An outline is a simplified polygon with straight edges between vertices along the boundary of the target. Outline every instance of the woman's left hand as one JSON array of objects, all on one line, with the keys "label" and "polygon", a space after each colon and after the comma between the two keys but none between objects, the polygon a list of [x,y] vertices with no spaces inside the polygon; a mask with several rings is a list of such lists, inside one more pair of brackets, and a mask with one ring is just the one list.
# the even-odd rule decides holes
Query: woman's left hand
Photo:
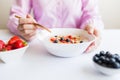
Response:
[{"label": "woman's left hand", "polygon": [[87,27],[86,25],[84,29],[91,35],[94,35],[95,36],[95,40],[92,44],[91,42],[90,46],[86,49],[85,53],[88,53],[93,51],[99,46],[101,42],[101,38],[100,31],[91,25],[87,25]]}]

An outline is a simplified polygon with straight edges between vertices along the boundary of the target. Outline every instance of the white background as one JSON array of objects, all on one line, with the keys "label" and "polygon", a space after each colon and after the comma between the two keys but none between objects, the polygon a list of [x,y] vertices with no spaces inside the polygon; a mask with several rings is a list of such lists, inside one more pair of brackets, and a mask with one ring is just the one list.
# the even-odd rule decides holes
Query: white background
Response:
[{"label": "white background", "polygon": [[[113,28],[118,28],[116,29],[120,28],[120,0],[99,0],[99,4],[100,12],[101,15],[106,29]],[[13,1],[14,0],[1,0],[0,3],[0,28],[6,28],[6,26],[9,14],[10,7]]]}]

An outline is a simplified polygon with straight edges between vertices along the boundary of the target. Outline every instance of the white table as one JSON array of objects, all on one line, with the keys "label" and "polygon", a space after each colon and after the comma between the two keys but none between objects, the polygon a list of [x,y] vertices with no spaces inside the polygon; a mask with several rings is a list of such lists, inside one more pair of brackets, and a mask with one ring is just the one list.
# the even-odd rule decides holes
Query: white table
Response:
[{"label": "white table", "polygon": [[[72,58],[61,58],[51,55],[45,51],[42,45],[38,39],[33,40],[30,44],[30,47],[28,48],[21,61],[17,63],[11,64],[4,64],[1,60],[0,65],[0,80],[120,80],[120,74],[119,74],[115,76],[106,76],[96,71],[96,70],[94,67],[92,59],[93,55],[101,50],[105,50],[105,51],[109,50],[111,52],[120,53],[120,40],[119,36],[120,34],[120,30],[104,30],[103,35],[104,33],[102,42],[100,46],[97,50],[93,52],[88,54],[84,54],[80,56]],[[0,38],[5,39],[6,37],[10,37],[11,35],[8,30],[0,30]]]}]

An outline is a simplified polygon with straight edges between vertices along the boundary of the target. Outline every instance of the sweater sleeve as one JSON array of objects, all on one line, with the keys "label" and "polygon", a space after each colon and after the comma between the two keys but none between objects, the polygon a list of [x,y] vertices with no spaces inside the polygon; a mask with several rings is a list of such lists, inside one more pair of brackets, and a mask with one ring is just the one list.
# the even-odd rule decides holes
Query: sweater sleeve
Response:
[{"label": "sweater sleeve", "polygon": [[31,12],[32,4],[31,5],[32,1],[30,0],[15,0],[15,1],[11,7],[8,21],[7,26],[10,31],[17,35],[18,35],[18,29],[17,31],[18,23],[18,19],[14,17],[16,16],[14,15],[18,15],[19,16],[24,17]]},{"label": "sweater sleeve", "polygon": [[102,23],[101,17],[99,13],[98,6],[98,0],[82,0],[82,11],[83,13],[81,19],[81,24],[80,28],[84,28],[85,26],[90,24],[91,26],[91,24],[95,27],[101,30],[104,28],[103,21]]}]

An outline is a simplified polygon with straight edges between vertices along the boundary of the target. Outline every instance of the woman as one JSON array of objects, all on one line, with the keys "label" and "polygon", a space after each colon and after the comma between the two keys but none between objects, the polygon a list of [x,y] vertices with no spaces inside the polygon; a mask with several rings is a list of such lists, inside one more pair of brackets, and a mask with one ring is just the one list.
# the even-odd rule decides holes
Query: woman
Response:
[{"label": "woman", "polygon": [[[97,47],[100,41],[100,31],[103,27],[103,24],[99,15],[98,9],[97,0],[16,0],[12,7],[10,11],[10,15],[8,23],[8,27],[10,31],[16,34],[21,36],[27,40],[29,40],[31,39],[35,36],[37,28],[31,23],[33,23],[37,22],[40,24],[49,28],[60,27],[67,27],[78,28],[85,29],[89,34],[94,35],[95,35],[96,39],[96,40],[93,44],[92,42],[91,46],[86,50],[89,51],[96,48],[94,47]],[[19,19],[15,18],[15,14],[16,15],[23,17],[18,20]],[[30,15],[29,15],[31,12],[32,10],[34,18]]]}]

